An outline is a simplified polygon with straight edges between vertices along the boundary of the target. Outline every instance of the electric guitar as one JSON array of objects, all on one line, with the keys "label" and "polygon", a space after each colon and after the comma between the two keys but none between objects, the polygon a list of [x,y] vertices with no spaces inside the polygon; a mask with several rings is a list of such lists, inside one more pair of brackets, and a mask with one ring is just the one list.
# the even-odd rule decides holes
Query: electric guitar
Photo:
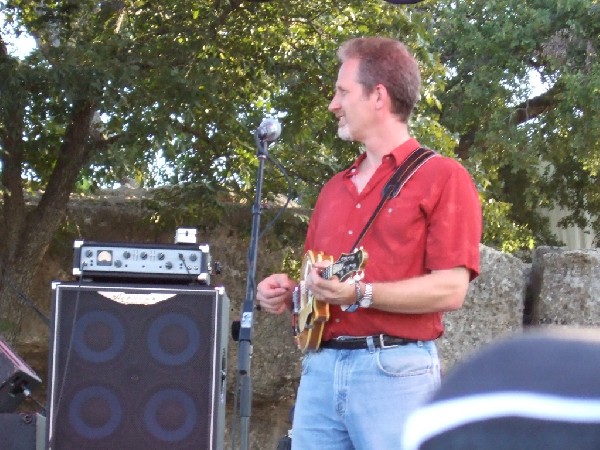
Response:
[{"label": "electric guitar", "polygon": [[362,272],[368,257],[367,253],[360,248],[351,253],[344,253],[337,261],[333,262],[333,257],[320,252],[306,251],[302,264],[299,284],[293,292],[293,327],[295,340],[298,347],[303,353],[318,350],[320,344],[325,323],[330,319],[329,304],[316,299],[306,287],[305,281],[314,264],[323,261],[332,261],[332,263],[321,272],[321,278],[330,279],[335,276],[344,281],[351,277],[355,279],[362,279]]}]

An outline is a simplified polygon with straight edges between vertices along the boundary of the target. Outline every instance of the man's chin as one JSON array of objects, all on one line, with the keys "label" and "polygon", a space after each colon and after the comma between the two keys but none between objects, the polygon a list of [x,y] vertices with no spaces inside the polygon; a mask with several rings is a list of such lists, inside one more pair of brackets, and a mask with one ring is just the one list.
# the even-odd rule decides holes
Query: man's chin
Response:
[{"label": "man's chin", "polygon": [[352,141],[353,139],[351,135],[351,134],[347,128],[338,128],[338,137],[343,140],[346,141]]}]

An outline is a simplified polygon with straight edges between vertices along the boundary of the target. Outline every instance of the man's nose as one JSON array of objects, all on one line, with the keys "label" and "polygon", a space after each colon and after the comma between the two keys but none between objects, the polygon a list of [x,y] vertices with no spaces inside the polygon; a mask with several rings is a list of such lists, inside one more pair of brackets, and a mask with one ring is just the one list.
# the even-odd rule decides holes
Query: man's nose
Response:
[{"label": "man's nose", "polygon": [[333,112],[339,109],[340,108],[339,103],[337,100],[336,96],[334,96],[330,102],[328,107],[328,111]]}]

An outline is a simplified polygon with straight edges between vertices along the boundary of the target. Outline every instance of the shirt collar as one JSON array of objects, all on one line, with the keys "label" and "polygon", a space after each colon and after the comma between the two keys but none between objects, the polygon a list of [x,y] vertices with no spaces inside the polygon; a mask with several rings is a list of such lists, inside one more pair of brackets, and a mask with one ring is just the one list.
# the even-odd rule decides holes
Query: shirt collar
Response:
[{"label": "shirt collar", "polygon": [[396,167],[402,163],[413,151],[420,147],[419,143],[415,138],[410,138],[404,142],[389,153],[389,156],[393,158],[395,163],[393,167]]},{"label": "shirt collar", "polygon": [[[421,146],[415,138],[410,138],[394,149],[388,154],[384,155],[384,161],[388,158],[393,158],[393,167],[396,167],[400,164],[415,150]],[[350,167],[346,171],[345,176],[350,177],[354,175],[358,169],[358,167],[362,161],[366,158],[365,152],[362,152]]]}]

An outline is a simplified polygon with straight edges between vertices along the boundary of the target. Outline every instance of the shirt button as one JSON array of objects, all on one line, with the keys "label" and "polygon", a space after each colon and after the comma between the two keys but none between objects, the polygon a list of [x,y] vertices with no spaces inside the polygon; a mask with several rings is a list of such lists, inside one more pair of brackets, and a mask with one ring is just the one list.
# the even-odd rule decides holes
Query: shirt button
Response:
[{"label": "shirt button", "polygon": [[392,208],[388,208],[388,213],[392,213],[393,209]]},{"label": "shirt button", "polygon": [[359,202],[356,206],[357,209],[360,209],[361,208],[361,204]]},{"label": "shirt button", "polygon": [[342,321],[338,318],[336,318],[335,321],[336,323],[340,323]]},{"label": "shirt button", "polygon": [[350,229],[348,232],[349,235],[352,235],[353,233],[352,229],[351,231]]}]

